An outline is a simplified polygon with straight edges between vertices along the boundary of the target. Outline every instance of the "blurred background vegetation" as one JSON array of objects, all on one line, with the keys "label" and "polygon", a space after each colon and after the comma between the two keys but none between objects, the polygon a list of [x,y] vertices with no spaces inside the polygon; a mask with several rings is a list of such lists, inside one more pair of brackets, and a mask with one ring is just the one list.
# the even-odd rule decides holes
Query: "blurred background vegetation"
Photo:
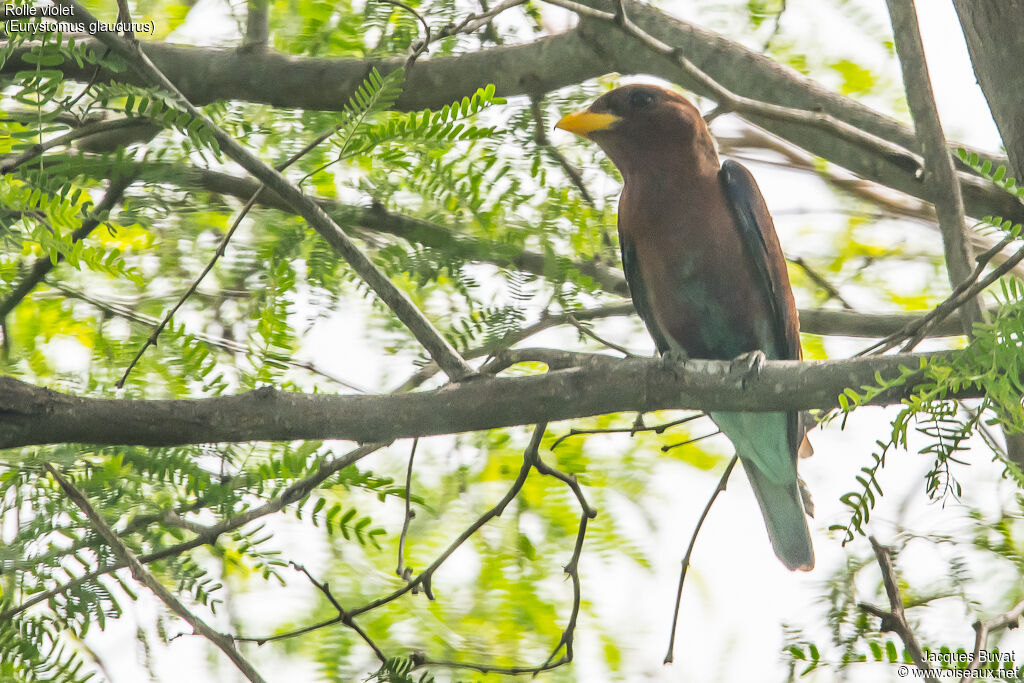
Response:
[{"label": "blurred background vegetation", "polygon": [[[265,193],[233,233],[223,255],[118,387],[133,358],[210,261],[257,184],[227,158],[206,127],[165,91],[124,82],[132,68],[122,57],[79,35],[8,33],[0,44],[0,189],[2,373],[73,394],[127,398],[198,398],[269,386],[289,391],[376,394],[441,385],[419,344],[344,261],[276,196]],[[837,419],[812,439],[819,452],[804,468],[819,508],[814,535],[821,562],[810,576],[787,575],[775,566],[748,493],[735,513],[720,499],[685,592],[677,662],[662,668],[678,559],[731,451],[700,414],[671,412],[643,415],[644,425],[679,424],[631,434],[637,415],[609,415],[550,426],[539,445],[541,459],[578,480],[592,509],[582,548],[575,661],[539,674],[550,681],[750,679],[875,680],[893,677],[906,645],[861,603],[890,609],[866,530],[891,545],[909,621],[925,648],[973,651],[972,622],[1011,612],[1024,598],[1024,507],[1020,471],[1007,453],[987,402],[952,403],[941,393],[907,411],[857,411],[843,433]],[[550,131],[554,120],[633,77],[613,73],[531,96],[494,90],[500,74],[474,73],[473,89],[444,109],[409,112],[399,99],[424,62],[530,42],[574,26],[573,12],[542,2],[505,3],[462,1],[201,0],[193,3],[128,2],[132,17],[155,27],[143,40],[226,48],[209,56],[290,54],[297,69],[317,58],[365,63],[360,89],[336,94],[346,106],[320,110],[208,92],[202,112],[270,164],[281,164],[323,133],[329,136],[284,172],[322,205],[467,358],[481,358],[511,343],[613,353],[602,339],[648,356],[654,351],[636,316],[625,316],[614,224],[620,178],[597,148]],[[123,571],[100,573],[117,558],[43,468],[48,462],[68,474],[134,553],[156,554],[270,500],[350,448],[346,443],[252,443],[156,448],[62,444],[0,451],[0,681],[166,680],[175,669],[201,680],[238,680],[241,675]],[[146,566],[219,630],[262,640],[337,616],[332,597],[351,610],[403,588],[396,564],[420,573],[508,491],[522,468],[532,430],[517,428],[398,442],[338,472],[282,511]],[[581,505],[569,486],[534,470],[501,516],[474,532],[430,580],[431,601],[419,589],[358,616],[365,639],[342,622],[241,651],[271,680],[510,680],[502,670],[536,668],[565,655],[563,636],[574,610],[573,583],[564,576],[580,531]],[[863,180],[732,114],[713,121],[722,154],[751,165],[774,212],[800,309],[892,313],[930,309],[949,295],[941,241],[929,204]],[[656,5],[906,124],[910,120],[884,5],[866,0],[691,0]],[[1014,271],[988,302],[1004,306],[978,347],[1000,358],[987,382],[1011,393],[1019,386],[1019,274]],[[948,136],[1000,155],[999,139],[976,92],[959,109],[939,98]],[[805,358],[847,357],[870,343],[851,336],[806,333]],[[979,252],[1020,227],[991,218],[976,227]],[[792,611],[772,614],[739,585],[787,598]],[[964,348],[964,336],[928,340],[921,348]],[[717,574],[713,557],[743,558],[747,544],[754,555]],[[987,644],[1022,644],[1002,625]],[[965,154],[976,175],[1007,177]],[[112,22],[114,5],[89,1],[88,8]],[[979,369],[959,367],[942,391]],[[1006,427],[1021,424],[1013,410],[997,413]],[[520,365],[509,373],[539,373],[539,365]],[[939,95],[945,74],[932,68]],[[705,113],[714,101],[693,97]]]}]

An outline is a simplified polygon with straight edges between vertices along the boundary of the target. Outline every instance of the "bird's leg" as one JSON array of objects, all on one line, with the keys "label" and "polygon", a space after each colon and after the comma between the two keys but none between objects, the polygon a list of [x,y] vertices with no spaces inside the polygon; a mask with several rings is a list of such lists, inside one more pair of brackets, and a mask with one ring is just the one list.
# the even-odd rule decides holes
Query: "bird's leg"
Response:
[{"label": "bird's leg", "polygon": [[684,364],[689,360],[689,356],[682,348],[672,346],[661,355],[662,367],[666,370],[670,371],[679,379],[679,365]]},{"label": "bird's leg", "polygon": [[729,374],[732,379],[739,384],[740,388],[746,388],[747,381],[752,377],[756,377],[761,371],[766,360],[764,352],[759,349],[756,349],[739,355],[730,362],[730,367]]}]

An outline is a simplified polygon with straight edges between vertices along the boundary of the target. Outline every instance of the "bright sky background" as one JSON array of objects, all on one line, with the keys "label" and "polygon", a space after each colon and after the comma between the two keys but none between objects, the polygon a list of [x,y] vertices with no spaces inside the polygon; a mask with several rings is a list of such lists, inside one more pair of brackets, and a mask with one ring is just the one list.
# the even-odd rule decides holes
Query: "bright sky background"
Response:
[{"label": "bright sky background", "polygon": [[[824,643],[824,607],[816,602],[824,582],[848,554],[825,530],[831,523],[845,523],[849,516],[837,498],[852,487],[855,471],[868,463],[875,439],[886,432],[890,411],[869,408],[854,415],[845,431],[831,428],[811,434],[816,455],[800,465],[817,507],[812,527],[818,566],[811,574],[789,573],[772,554],[756,502],[739,467],[703,528],[684,593],[674,666],[663,665],[680,560],[697,517],[720,476],[669,462],[663,468],[660,519],[667,522],[656,536],[644,539],[655,568],[651,574],[589,562],[585,550],[581,569],[584,593],[611,622],[622,624],[622,637],[641,666],[630,680],[661,681],[784,681],[779,622],[802,626]],[[948,137],[996,151],[999,139],[973,75],[957,19],[950,0],[921,0],[919,14],[930,70],[943,76],[933,84]],[[917,531],[959,533],[966,527],[962,506],[951,502],[944,507],[924,503],[922,476],[931,462],[926,456],[895,453],[880,479],[887,496],[878,504],[869,528],[884,542],[894,534],[891,524],[905,505],[907,519]],[[364,387],[387,388],[379,353],[366,345],[359,304],[310,330],[303,354],[324,368]],[[793,209],[834,207],[833,195],[811,176],[750,164],[774,213],[784,247],[788,236],[798,235],[812,220],[837,221],[839,217],[791,215]],[[103,634],[93,629],[87,641],[107,665],[111,679],[119,683],[149,680],[141,667],[133,619],[128,616]],[[226,662],[214,678],[196,664],[206,661],[206,646],[195,637],[181,637],[157,657],[160,679],[204,683],[241,680]],[[808,40],[839,53],[849,48],[840,26],[816,0],[790,0],[784,20],[788,31],[807,32]],[[233,43],[235,27],[222,0],[200,0],[189,21],[169,39],[199,44]],[[975,466],[960,472],[967,493],[965,502],[994,512],[1008,492],[983,448],[972,453]],[[957,601],[940,601],[921,613],[929,634],[943,636],[942,645],[971,648],[973,615],[964,615]],[[298,577],[292,589],[268,591],[266,602],[248,599],[249,612],[239,615],[251,633],[315,597]],[[268,681],[313,681],[314,670],[298,671],[292,661],[273,661],[263,649],[253,659]],[[605,674],[594,666],[600,644],[583,637],[576,644],[579,679],[599,683]],[[911,580],[930,578],[941,564],[927,554],[913,551],[899,559]],[[851,681],[873,681],[894,675],[891,666],[855,666]],[[312,569],[319,563],[302,539],[278,534],[283,550],[290,546]],[[880,26],[888,26],[884,0],[855,0],[878,18]],[[1024,661],[1024,632],[1012,630],[1002,643],[1004,650],[1015,649]],[[142,623],[152,628],[156,605],[144,597],[138,605]],[[849,355],[863,343],[836,341],[828,344],[831,355]],[[873,66],[899,80],[898,63],[881,55]],[[451,440],[436,439],[422,445],[424,452],[442,452]],[[634,328],[614,320],[601,327],[614,336]],[[870,552],[866,539],[856,539],[851,550],[863,555]],[[572,337],[554,334],[536,343],[563,344]],[[871,599],[877,570],[860,589]],[[713,443],[724,455],[732,449],[721,437]],[[901,224],[905,230],[923,235],[921,227]],[[680,0],[678,14],[686,17],[687,0]],[[620,442],[611,438],[595,447],[613,447]],[[551,23],[562,20],[558,11],[551,11]],[[456,557],[447,572],[460,572]],[[649,343],[634,337],[633,345]]]}]

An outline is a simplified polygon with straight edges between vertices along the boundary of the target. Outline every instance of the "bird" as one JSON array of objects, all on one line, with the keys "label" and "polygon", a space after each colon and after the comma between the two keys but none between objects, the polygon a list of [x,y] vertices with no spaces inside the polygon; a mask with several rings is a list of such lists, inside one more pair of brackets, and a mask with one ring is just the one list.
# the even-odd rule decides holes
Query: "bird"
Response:
[{"label": "bird", "polygon": [[[623,184],[618,206],[618,232],[624,273],[633,303],[662,356],[668,360],[711,359],[735,361],[734,369],[756,372],[764,359],[801,359],[798,316],[781,247],[763,196],[749,170],[733,160],[720,162],[712,135],[698,109],[682,95],[665,87],[631,83],[602,94],[587,109],[561,117],[555,127],[594,141],[619,170]],[[809,571],[815,563],[806,515],[813,510],[797,471],[797,459],[811,450],[798,412],[711,412],[709,416],[733,444],[757,498],[775,554],[788,569]]]}]

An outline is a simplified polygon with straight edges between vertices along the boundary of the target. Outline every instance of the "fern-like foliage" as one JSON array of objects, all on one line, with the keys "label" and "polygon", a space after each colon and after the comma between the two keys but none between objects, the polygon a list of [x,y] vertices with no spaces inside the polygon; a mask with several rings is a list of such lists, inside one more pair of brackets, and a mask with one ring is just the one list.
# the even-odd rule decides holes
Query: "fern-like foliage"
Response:
[{"label": "fern-like foliage", "polygon": [[996,186],[1019,199],[1024,200],[1024,187],[1019,186],[1016,179],[1007,175],[1007,168],[1002,165],[997,166],[993,172],[993,162],[988,159],[982,160],[978,154],[960,147],[957,151],[957,156],[980,175],[993,182]]},{"label": "fern-like foliage", "polygon": [[[1024,413],[1020,398],[1024,392],[1024,289],[1019,280],[1004,278],[995,299],[999,305],[992,319],[975,324],[969,345],[948,360],[942,358],[922,359],[918,368],[901,367],[897,375],[888,379],[876,374],[876,384],[846,391],[837,398],[844,416],[877,395],[903,385],[912,377],[917,381],[913,395],[904,401],[904,406],[893,420],[890,439],[879,442],[870,465],[863,467],[857,478],[859,488],[844,494],[840,500],[850,509],[850,519],[847,525],[833,525],[832,530],[842,531],[844,544],[853,540],[855,532],[862,533],[881,489],[876,477],[888,453],[907,446],[907,432],[911,425],[929,441],[919,452],[933,457],[933,465],[925,477],[925,493],[934,500],[961,496],[962,488],[951,467],[968,465],[961,455],[966,449],[966,442],[978,432],[983,420],[1000,424],[1009,434],[1024,431]],[[1024,191],[1002,166],[993,171],[991,162],[960,149],[960,159],[1005,191],[1024,199]],[[996,216],[985,216],[982,221],[984,225],[1005,235],[1009,247],[1024,248],[1021,238],[1022,226]],[[956,400],[957,394],[968,388],[979,391],[983,397],[976,408],[962,410]],[[1005,475],[1015,477],[1020,471],[1015,464],[1004,458]]]},{"label": "fern-like foliage", "polygon": [[368,680],[377,683],[433,683],[435,679],[429,672],[423,672],[418,675],[414,674],[414,663],[409,658],[392,658],[382,664],[381,668]]},{"label": "fern-like foliage", "polygon": [[342,159],[352,155],[351,149],[356,138],[361,132],[368,118],[375,113],[384,111],[390,108],[400,95],[404,78],[403,70],[397,69],[382,77],[374,67],[368,76],[357,88],[342,110],[343,121],[339,125],[336,133],[332,138],[332,143],[338,150],[338,157]]}]

